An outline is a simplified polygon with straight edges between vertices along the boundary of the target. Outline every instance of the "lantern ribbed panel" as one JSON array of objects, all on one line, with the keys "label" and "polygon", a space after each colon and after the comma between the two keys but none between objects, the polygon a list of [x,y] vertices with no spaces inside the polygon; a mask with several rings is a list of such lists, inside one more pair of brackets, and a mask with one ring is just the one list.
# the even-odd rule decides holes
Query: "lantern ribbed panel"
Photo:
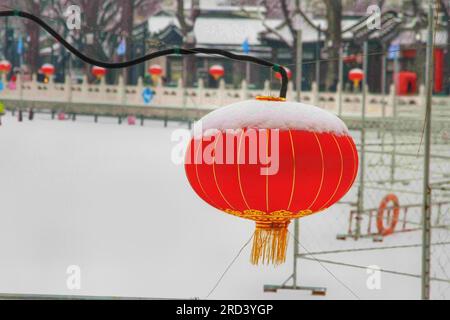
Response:
[{"label": "lantern ribbed panel", "polygon": [[[234,134],[233,159],[229,158],[228,165],[225,153],[223,161],[221,157],[215,158],[213,152],[220,156],[220,150],[226,150],[228,141],[224,133],[219,133],[212,137],[192,140],[188,149],[185,168],[188,179],[193,188],[202,199],[217,209],[231,213],[235,212],[255,211],[267,213],[282,211],[289,217],[295,218],[301,212],[305,215],[326,209],[338,201],[349,189],[355,180],[358,166],[358,159],[356,147],[351,137],[345,135],[339,136],[332,133],[318,133],[296,130],[282,130],[278,132],[279,138],[279,164],[277,174],[269,175],[261,175],[261,168],[267,167],[259,156],[256,162],[252,164],[249,157],[250,139],[244,130]],[[205,163],[202,158],[203,154],[213,154],[213,163]],[[273,150],[269,138],[273,130],[267,130],[269,146],[265,145],[265,149]],[[245,161],[238,162],[238,157],[245,155]],[[242,217],[257,220],[257,218],[243,215]],[[259,139],[262,131],[256,131]],[[258,154],[262,151],[258,143]]]}]

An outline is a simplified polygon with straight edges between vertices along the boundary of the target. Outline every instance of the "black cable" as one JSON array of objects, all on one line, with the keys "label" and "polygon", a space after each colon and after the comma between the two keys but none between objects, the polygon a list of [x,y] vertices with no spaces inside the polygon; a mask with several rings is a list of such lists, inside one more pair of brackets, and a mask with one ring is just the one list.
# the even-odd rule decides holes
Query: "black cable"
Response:
[{"label": "black cable", "polygon": [[204,54],[215,54],[223,56],[233,60],[245,61],[272,68],[275,71],[280,73],[281,77],[281,81],[280,98],[286,98],[288,79],[287,73],[285,69],[279,65],[266,60],[251,56],[234,54],[228,51],[218,49],[200,48],[194,48],[190,49],[178,48],[167,49],[151,53],[129,61],[114,63],[100,61],[89,57],[84,54],[70,44],[44,21],[35,15],[23,11],[13,10],[9,10],[7,11],[0,11],[0,17],[19,17],[31,20],[39,25],[64,46],[68,50],[80,59],[89,64],[111,69],[127,68],[158,57],[175,54],[178,55],[188,55],[201,53]]}]

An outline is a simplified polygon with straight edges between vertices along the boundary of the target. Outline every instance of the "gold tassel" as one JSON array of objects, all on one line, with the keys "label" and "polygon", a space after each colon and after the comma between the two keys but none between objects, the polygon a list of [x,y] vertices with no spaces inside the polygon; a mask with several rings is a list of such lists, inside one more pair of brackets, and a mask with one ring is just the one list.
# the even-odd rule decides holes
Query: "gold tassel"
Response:
[{"label": "gold tassel", "polygon": [[252,264],[257,265],[261,262],[263,264],[269,264],[278,265],[284,263],[286,259],[288,227],[290,220],[285,221],[275,222],[256,222],[256,228],[253,239],[253,243],[251,259]]}]

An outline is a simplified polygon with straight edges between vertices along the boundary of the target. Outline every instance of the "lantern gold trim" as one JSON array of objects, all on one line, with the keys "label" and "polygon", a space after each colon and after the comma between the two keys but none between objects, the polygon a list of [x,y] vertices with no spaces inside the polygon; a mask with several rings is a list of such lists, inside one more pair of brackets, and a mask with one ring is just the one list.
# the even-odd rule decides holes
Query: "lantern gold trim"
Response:
[{"label": "lantern gold trim", "polygon": [[240,211],[229,209],[223,209],[226,213],[246,219],[256,221],[256,228],[253,237],[253,243],[251,257],[251,263],[257,266],[260,262],[263,264],[271,264],[278,265],[284,263],[286,259],[286,255],[288,240],[288,226],[291,220],[309,215],[313,213],[311,210],[302,210],[298,212],[293,212],[286,210],[279,210],[271,212],[266,212],[259,210],[252,209],[248,210]]}]

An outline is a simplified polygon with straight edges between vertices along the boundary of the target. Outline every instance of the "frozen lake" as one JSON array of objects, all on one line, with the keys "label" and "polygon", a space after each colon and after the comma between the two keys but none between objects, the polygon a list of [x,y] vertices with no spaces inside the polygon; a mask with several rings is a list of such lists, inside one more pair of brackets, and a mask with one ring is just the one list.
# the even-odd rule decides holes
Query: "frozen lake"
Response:
[{"label": "frozen lake", "polygon": [[[182,166],[171,162],[171,153],[175,143],[171,141],[171,132],[185,124],[170,123],[165,129],[162,122],[148,121],[145,127],[118,125],[116,119],[101,119],[97,125],[89,118],[78,117],[76,122],[49,120],[47,115],[37,115],[35,121],[19,122],[9,115],[4,118],[0,130],[0,292],[184,298],[205,298],[224,270],[253,232],[254,224],[220,212],[204,203],[189,186]],[[290,240],[287,264],[277,267],[252,266],[249,261],[250,245],[245,249],[210,298],[215,299],[354,299],[353,294],[334,277],[346,284],[360,299],[420,299],[420,279],[382,273],[380,290],[371,290],[366,286],[367,270],[327,264],[328,271],[316,261],[299,260],[300,285],[327,286],[328,292],[325,297],[313,297],[308,292],[296,291],[262,292],[263,284],[280,284],[292,273],[292,239]],[[300,220],[300,243],[310,251],[420,243],[422,235],[418,232],[405,233],[386,238],[382,244],[367,240],[338,242],[335,235],[346,231],[349,206],[336,204],[331,210]],[[324,255],[323,258],[366,266],[377,265],[382,268],[420,275],[421,263],[421,248]],[[74,264],[81,268],[81,290],[68,290],[66,268]]]}]

